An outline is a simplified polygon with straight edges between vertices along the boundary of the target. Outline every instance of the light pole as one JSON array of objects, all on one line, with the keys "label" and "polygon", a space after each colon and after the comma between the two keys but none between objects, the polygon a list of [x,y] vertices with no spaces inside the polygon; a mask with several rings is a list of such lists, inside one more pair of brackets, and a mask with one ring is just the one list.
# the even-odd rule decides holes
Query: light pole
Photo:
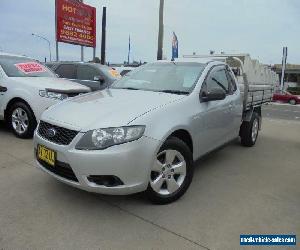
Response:
[{"label": "light pole", "polygon": [[38,35],[34,33],[32,33],[32,36],[35,36],[44,40],[48,43],[49,52],[50,60],[51,61],[52,61],[51,52],[51,50],[50,41],[46,38],[42,36]]},{"label": "light pole", "polygon": [[106,61],[106,7],[103,7],[102,18],[102,29],[101,46],[101,64],[104,65],[105,65]]},{"label": "light pole", "polygon": [[163,54],[163,42],[164,26],[163,22],[164,6],[164,0],[160,0],[159,13],[159,25],[158,42],[158,47],[157,56],[157,60],[162,60]]}]

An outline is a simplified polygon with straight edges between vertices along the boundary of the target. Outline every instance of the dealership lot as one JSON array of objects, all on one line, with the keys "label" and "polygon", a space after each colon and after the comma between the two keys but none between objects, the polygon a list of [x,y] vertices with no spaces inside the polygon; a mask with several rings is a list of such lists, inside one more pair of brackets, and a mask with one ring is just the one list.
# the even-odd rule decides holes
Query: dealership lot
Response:
[{"label": "dealership lot", "polygon": [[263,116],[267,118],[273,119],[280,119],[289,120],[300,121],[300,105],[293,105],[281,103],[271,103],[267,105],[266,104],[263,110],[264,111]]},{"label": "dealership lot", "polygon": [[239,234],[293,234],[300,235],[300,170],[299,166],[300,138],[300,122],[296,119],[277,119],[284,118],[281,106],[273,105],[263,112],[270,112],[270,118],[263,119],[263,129],[260,134],[256,146],[252,148],[241,147],[237,141],[222,149],[209,155],[198,161],[193,182],[185,196],[175,203],[164,206],[154,206],[140,195],[126,196],[105,196],[84,192],[62,184],[34,167],[32,140],[18,140],[0,122],[0,249],[37,249],[41,248],[62,249],[217,249],[239,249]]}]

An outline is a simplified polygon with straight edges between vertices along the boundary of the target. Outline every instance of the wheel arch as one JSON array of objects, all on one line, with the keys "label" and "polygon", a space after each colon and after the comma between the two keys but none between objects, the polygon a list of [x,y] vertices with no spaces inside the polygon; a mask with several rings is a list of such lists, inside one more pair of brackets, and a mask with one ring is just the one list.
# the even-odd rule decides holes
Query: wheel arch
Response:
[{"label": "wheel arch", "polygon": [[27,105],[28,107],[32,112],[36,120],[36,118],[34,112],[31,107],[29,103],[25,100],[23,98],[17,97],[12,98],[9,102],[8,102],[4,111],[4,120],[8,121],[7,120],[7,118],[9,115],[10,107],[11,109],[12,105],[18,102],[21,102]]},{"label": "wheel arch", "polygon": [[250,122],[252,117],[253,113],[256,113],[258,115],[259,119],[259,129],[261,129],[262,119],[262,115],[261,106],[258,106],[254,107],[247,111],[243,113],[243,122]]},{"label": "wheel arch", "polygon": [[194,149],[192,137],[190,133],[185,129],[178,129],[174,131],[167,137],[167,139],[171,137],[175,137],[181,140],[186,143],[189,148],[191,151],[191,153],[193,153],[193,149]]}]

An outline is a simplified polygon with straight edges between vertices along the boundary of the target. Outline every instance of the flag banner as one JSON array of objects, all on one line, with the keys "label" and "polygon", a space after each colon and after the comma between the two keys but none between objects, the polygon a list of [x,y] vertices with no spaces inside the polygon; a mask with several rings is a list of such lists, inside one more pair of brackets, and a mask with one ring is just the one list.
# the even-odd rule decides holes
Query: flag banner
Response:
[{"label": "flag banner", "polygon": [[177,58],[178,58],[178,40],[176,35],[174,31],[173,33],[172,48],[172,59]]}]

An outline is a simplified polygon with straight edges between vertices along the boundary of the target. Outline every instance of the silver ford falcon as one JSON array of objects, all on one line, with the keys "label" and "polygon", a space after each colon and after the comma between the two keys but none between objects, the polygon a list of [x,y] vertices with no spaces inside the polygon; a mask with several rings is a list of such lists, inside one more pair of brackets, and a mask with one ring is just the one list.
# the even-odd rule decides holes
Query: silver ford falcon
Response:
[{"label": "silver ford falcon", "polygon": [[236,79],[230,68],[223,62],[201,59],[179,59],[174,61],[160,61],[142,66],[116,82],[108,89],[76,97],[53,106],[44,112],[37,128],[34,139],[35,155],[38,167],[62,182],[87,191],[114,195],[123,195],[145,191],[150,200],[155,203],[164,204],[175,201],[185,193],[192,181],[194,160],[240,136],[244,145],[251,146],[255,144],[259,127],[260,115],[253,111],[250,120],[242,122],[243,108],[241,95],[236,83]]}]

